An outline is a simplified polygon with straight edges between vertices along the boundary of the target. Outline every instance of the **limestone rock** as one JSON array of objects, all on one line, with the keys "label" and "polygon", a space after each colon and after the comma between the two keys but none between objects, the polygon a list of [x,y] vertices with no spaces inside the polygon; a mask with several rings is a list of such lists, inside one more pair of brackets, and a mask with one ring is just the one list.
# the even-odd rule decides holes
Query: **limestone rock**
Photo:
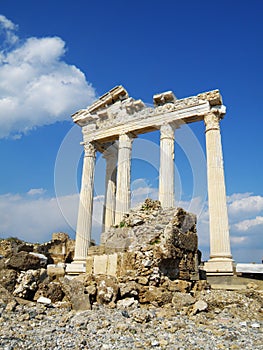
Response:
[{"label": "limestone rock", "polygon": [[49,298],[50,299],[52,303],[54,303],[62,301],[65,294],[64,293],[62,290],[61,285],[59,282],[55,282],[47,280],[40,284],[36,293],[34,297],[34,300],[38,300],[41,297]]},{"label": "limestone rock", "polygon": [[47,305],[51,304],[51,299],[41,296],[37,299],[37,303],[39,303]]},{"label": "limestone rock", "polygon": [[172,304],[179,310],[186,306],[189,306],[195,303],[196,299],[189,294],[179,292],[175,292],[172,299]]},{"label": "limestone rock", "polygon": [[8,304],[10,302],[15,300],[14,296],[5,288],[1,285],[0,286],[0,304]]},{"label": "limestone rock", "polygon": [[116,279],[112,277],[106,276],[98,276],[96,277],[97,289],[97,302],[100,304],[104,304],[115,303],[117,299],[117,295],[119,290],[118,284]]},{"label": "limestone rock", "polygon": [[153,318],[153,314],[149,311],[144,309],[134,309],[130,314],[130,316],[135,322],[140,323],[148,323]]},{"label": "limestone rock", "polygon": [[117,309],[124,309],[134,307],[138,307],[138,300],[137,300],[132,297],[131,298],[127,298],[123,299],[117,301]]},{"label": "limestone rock", "polygon": [[191,309],[190,315],[194,315],[200,312],[205,311],[207,310],[208,306],[208,304],[203,300],[198,300],[193,306],[192,311]]},{"label": "limestone rock", "polygon": [[45,263],[43,262],[43,258],[40,257],[36,255],[34,255],[24,251],[22,251],[11,255],[11,257],[10,258],[6,260],[5,264],[7,269],[13,269],[19,271],[23,271],[31,269],[31,270],[35,270],[45,266]]},{"label": "limestone rock", "polygon": [[76,279],[71,280],[65,277],[61,278],[60,277],[61,287],[62,289],[72,306],[72,309],[76,311],[82,311],[91,309],[90,298],[89,300],[89,295],[85,293],[85,291],[84,286],[82,282]]},{"label": "limestone rock", "polygon": [[10,269],[4,269],[0,270],[0,284],[10,292],[12,293],[14,289],[16,284],[17,272],[17,271]]},{"label": "limestone rock", "polygon": [[14,296],[30,300],[33,300],[33,298],[37,289],[38,289],[38,285],[46,278],[46,271],[45,269],[42,269],[38,270],[33,270],[21,271],[17,279],[17,280],[13,294]]}]

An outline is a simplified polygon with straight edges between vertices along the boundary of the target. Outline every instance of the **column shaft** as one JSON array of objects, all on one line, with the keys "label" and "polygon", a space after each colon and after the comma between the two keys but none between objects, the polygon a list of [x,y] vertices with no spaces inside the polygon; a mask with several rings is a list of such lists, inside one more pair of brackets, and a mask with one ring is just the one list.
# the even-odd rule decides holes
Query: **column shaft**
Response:
[{"label": "column shaft", "polygon": [[117,225],[122,221],[123,215],[129,211],[130,207],[130,183],[131,161],[131,157],[132,143],[133,139],[130,134],[123,134],[119,136],[118,166],[117,171],[117,182],[116,199],[116,203],[115,224]]},{"label": "column shaft", "polygon": [[207,164],[208,199],[209,211],[210,233],[210,259],[207,264],[207,273],[232,274],[233,268],[230,246],[229,230],[226,197],[225,183],[222,150],[220,128],[219,124],[220,116],[210,112],[204,119],[206,127],[206,142]]},{"label": "column shaft", "polygon": [[160,131],[160,159],[159,182],[159,199],[163,208],[174,207],[174,127],[170,124],[166,124],[161,126]]},{"label": "column shaft", "polygon": [[85,143],[84,145],[85,155],[84,153],[83,167],[81,187],[79,207],[77,225],[76,236],[75,249],[74,262],[86,262],[86,260],[91,238],[92,217],[93,205],[93,195],[94,175],[95,161],[96,151],[94,145],[91,143]]},{"label": "column shaft", "polygon": [[106,166],[105,189],[105,199],[104,203],[103,224],[103,231],[107,231],[113,224],[114,226],[115,218],[116,194],[116,174],[117,174],[116,170],[118,155],[118,149],[116,143],[114,143],[104,151],[103,155],[106,160]]}]

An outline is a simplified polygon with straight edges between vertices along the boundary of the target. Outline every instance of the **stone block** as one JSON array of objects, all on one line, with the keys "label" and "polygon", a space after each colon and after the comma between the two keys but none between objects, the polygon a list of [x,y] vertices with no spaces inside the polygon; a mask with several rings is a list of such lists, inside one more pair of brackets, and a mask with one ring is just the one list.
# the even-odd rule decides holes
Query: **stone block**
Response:
[{"label": "stone block", "polygon": [[107,267],[106,274],[109,276],[113,276],[117,277],[117,272],[118,254],[116,253],[114,254],[108,255],[107,263]]},{"label": "stone block", "polygon": [[107,273],[107,264],[108,256],[106,255],[95,255],[94,258],[94,274],[102,274],[106,275]]},{"label": "stone block", "polygon": [[86,264],[84,263],[76,263],[74,262],[70,264],[66,264],[66,273],[70,275],[70,274],[75,275],[82,273],[85,273],[86,271]]},{"label": "stone block", "polygon": [[52,277],[54,276],[63,277],[65,274],[65,265],[63,264],[56,265],[52,264],[48,265],[47,266],[47,272],[48,276]]}]

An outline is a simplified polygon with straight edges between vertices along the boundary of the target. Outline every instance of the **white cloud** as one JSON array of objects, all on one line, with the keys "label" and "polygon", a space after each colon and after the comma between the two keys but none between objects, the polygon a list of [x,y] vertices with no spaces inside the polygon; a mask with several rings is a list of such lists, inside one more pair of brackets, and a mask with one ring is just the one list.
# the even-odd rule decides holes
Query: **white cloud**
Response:
[{"label": "white cloud", "polygon": [[63,59],[66,50],[64,41],[58,37],[52,37],[38,38],[32,37],[22,42],[15,39],[15,34],[16,26],[4,16],[0,16],[0,27],[5,29],[4,33],[6,41],[9,45],[8,49],[2,48],[0,54],[0,138],[11,136],[16,137],[38,126],[51,124],[57,121],[70,120],[70,114],[81,108],[91,103],[95,98],[95,91],[91,84],[87,82],[84,74],[76,66],[67,64]]},{"label": "white cloud", "polygon": [[42,188],[38,188],[36,189],[31,189],[26,193],[31,196],[40,195],[44,194],[44,193],[47,191]]},{"label": "white cloud", "polygon": [[7,44],[11,44],[11,45],[17,42],[18,40],[18,38],[16,34],[15,33],[18,28],[15,24],[4,16],[2,15],[0,15],[0,35],[1,33],[4,37],[4,43]]},{"label": "white cloud", "polygon": [[233,225],[236,230],[241,232],[245,232],[260,226],[263,233],[263,216],[257,216],[256,218],[252,219],[244,220],[237,223]]},{"label": "white cloud", "polygon": [[228,201],[229,205],[228,204],[229,215],[233,218],[237,217],[238,218],[244,217],[248,217],[252,215],[258,215],[256,214],[262,211],[263,211],[263,197],[258,195],[254,195],[250,193],[247,193],[240,195],[235,194],[231,196],[228,197]]},{"label": "white cloud", "polygon": [[67,208],[66,217],[61,214],[56,198],[45,198],[16,194],[6,194],[0,196],[0,236],[3,237],[15,236],[21,239],[31,242],[41,242],[50,240],[53,232],[60,231],[72,232],[72,227],[66,222],[74,223],[75,226],[78,204],[78,195],[69,195],[59,199]]}]

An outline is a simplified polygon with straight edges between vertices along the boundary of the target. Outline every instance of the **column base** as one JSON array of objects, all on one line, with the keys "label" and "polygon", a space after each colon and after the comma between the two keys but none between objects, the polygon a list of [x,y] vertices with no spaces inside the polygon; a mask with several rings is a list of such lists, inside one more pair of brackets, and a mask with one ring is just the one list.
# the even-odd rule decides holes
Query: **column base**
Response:
[{"label": "column base", "polygon": [[223,258],[212,258],[206,262],[204,264],[204,269],[206,272],[206,276],[211,276],[230,275],[230,276],[234,275],[234,261],[229,258],[225,258],[221,257]]},{"label": "column base", "polygon": [[73,262],[69,264],[66,264],[66,274],[73,275],[78,275],[82,273],[86,273],[86,262],[79,262],[81,261]]}]

